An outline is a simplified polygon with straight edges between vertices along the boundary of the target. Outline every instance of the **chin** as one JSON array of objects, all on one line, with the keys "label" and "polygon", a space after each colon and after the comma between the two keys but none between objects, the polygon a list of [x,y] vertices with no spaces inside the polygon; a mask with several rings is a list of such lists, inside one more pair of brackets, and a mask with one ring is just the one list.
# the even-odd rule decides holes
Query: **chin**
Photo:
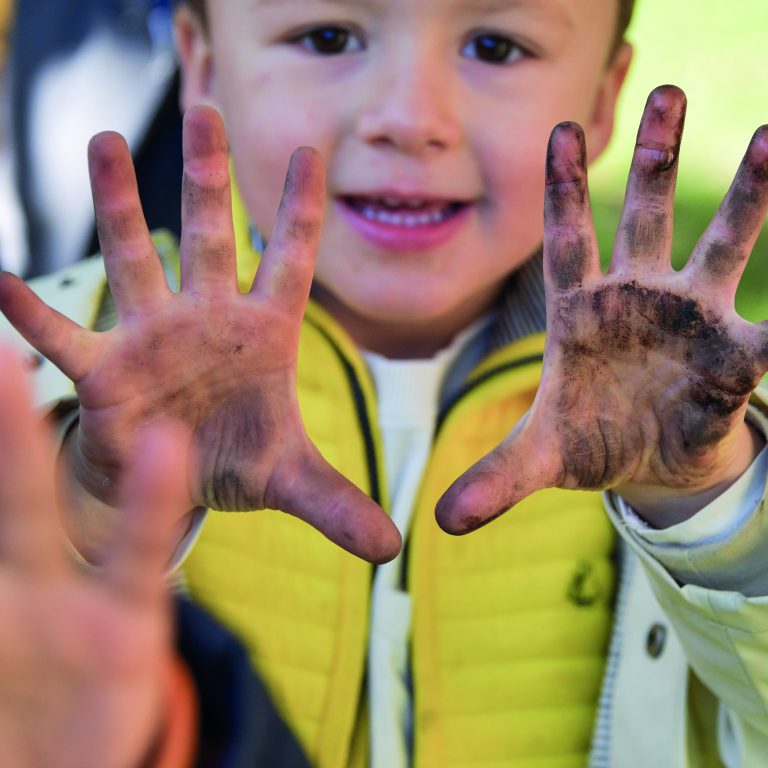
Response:
[{"label": "chin", "polygon": [[354,303],[353,310],[359,315],[368,319],[389,324],[408,323],[417,323],[422,324],[441,320],[459,313],[460,302],[452,301],[443,296],[431,296],[423,291],[408,290],[396,296],[390,296],[385,299],[376,296],[375,292]]},{"label": "chin", "polygon": [[[482,314],[493,303],[499,286],[485,286],[476,292],[456,291],[456,285],[438,285],[433,276],[399,276],[395,278],[391,275],[377,280],[375,274],[365,281],[365,285],[355,284],[346,286],[338,280],[332,289],[326,288],[321,278],[315,282],[312,296],[343,324],[389,327],[410,326],[423,328],[431,324],[441,327],[467,325]],[[460,286],[466,289],[468,280]]]}]

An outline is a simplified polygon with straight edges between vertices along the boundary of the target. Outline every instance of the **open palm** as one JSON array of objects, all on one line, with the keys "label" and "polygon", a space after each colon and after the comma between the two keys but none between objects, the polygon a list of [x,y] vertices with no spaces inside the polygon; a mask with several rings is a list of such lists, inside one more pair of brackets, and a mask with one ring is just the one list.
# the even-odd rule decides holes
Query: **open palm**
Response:
[{"label": "open palm", "polygon": [[383,511],[323,460],[303,429],[296,392],[296,365],[300,326],[309,291],[322,220],[325,186],[322,160],[313,149],[298,149],[292,158],[272,237],[249,294],[238,290],[231,211],[227,143],[220,115],[208,106],[191,109],[185,118],[180,293],[170,292],[141,212],[132,165],[125,141],[115,133],[99,134],[89,145],[89,163],[98,230],[110,287],[118,312],[117,327],[105,333],[90,332],[54,312],[19,281],[7,275],[0,280],[0,307],[17,329],[38,349],[74,381],[81,406],[77,437],[70,451],[73,475],[92,495],[110,504],[140,427],[161,415],[176,418],[189,428],[200,463],[191,481],[189,504],[227,510],[280,509],[305,519],[342,547],[375,562],[389,560],[400,548],[399,533]]},{"label": "open palm", "polygon": [[743,419],[748,398],[768,366],[768,327],[750,324],[738,316],[733,305],[736,287],[768,209],[768,127],[757,131],[727,195],[684,270],[675,273],[670,264],[673,195],[686,101],[680,90],[669,86],[656,89],[650,96],[640,126],[617,243],[609,273],[602,275],[588,202],[584,136],[575,124],[560,124],[552,134],[547,164],[544,254],[548,330],[541,385],[530,411],[500,446],[474,466],[449,489],[438,506],[438,521],[449,532],[462,533],[484,524],[531,493],[545,487],[592,489],[616,488],[630,499],[703,492],[734,480],[750,461],[752,436]]}]

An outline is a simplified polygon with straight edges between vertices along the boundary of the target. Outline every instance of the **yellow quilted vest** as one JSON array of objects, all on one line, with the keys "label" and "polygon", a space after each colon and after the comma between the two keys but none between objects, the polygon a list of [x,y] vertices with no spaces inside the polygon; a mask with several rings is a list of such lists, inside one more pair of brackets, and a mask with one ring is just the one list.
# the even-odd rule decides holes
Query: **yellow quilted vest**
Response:
[{"label": "yellow quilted vest", "polygon": [[[414,695],[414,760],[416,768],[476,767],[573,768],[585,765],[609,635],[614,578],[611,556],[614,540],[598,494],[547,490],[534,495],[489,526],[468,536],[455,538],[442,533],[434,521],[434,503],[449,484],[477,458],[496,444],[530,405],[539,381],[543,335],[523,339],[497,352],[472,374],[461,396],[443,413],[419,497],[405,557],[404,581],[413,598],[411,667]],[[294,728],[312,763],[320,768],[347,768],[365,764],[364,683],[372,567],[334,546],[307,524],[279,512],[268,510],[242,514],[212,512],[184,570],[190,593],[240,636],[281,711]],[[320,307],[309,305],[302,333],[298,376],[300,404],[307,431],[328,461],[386,507],[374,388],[363,362],[349,338]],[[246,287],[256,267],[241,210],[237,232],[242,262],[241,286]]]}]

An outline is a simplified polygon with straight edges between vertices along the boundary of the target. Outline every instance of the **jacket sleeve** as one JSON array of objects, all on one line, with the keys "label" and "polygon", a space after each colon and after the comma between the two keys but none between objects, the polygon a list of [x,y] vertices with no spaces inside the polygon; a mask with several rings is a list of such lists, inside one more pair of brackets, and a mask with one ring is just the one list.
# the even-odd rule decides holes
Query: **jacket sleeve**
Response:
[{"label": "jacket sleeve", "polygon": [[178,650],[194,681],[198,702],[198,749],[195,764],[198,768],[310,768],[296,738],[284,721],[265,686],[253,671],[243,646],[226,630],[199,607],[185,598],[178,597],[176,603]]},{"label": "jacket sleeve", "polygon": [[[766,458],[764,454],[757,459],[741,489],[735,489],[729,498],[739,509],[728,509],[728,492],[713,504],[720,505],[722,526],[717,530],[717,517],[709,507],[698,514],[709,516],[702,537],[694,543],[688,531],[681,529],[677,542],[673,529],[645,534],[619,499],[611,494],[606,495],[608,512],[619,533],[639,558],[656,599],[673,627],[690,666],[705,685],[719,700],[717,731],[720,757],[728,768],[745,768],[764,765],[768,751],[768,591],[766,585],[768,566],[768,516],[766,512]],[[768,433],[768,420],[753,406],[752,421],[756,428]]]},{"label": "jacket sleeve", "polygon": [[[40,298],[53,308],[84,327],[92,327],[105,291],[106,282],[102,258],[94,257],[81,261],[62,271],[30,281],[29,285]],[[34,403],[48,412],[63,400],[71,399],[74,395],[74,384],[48,360],[34,350],[11,325],[0,312],[0,342],[15,348],[27,363],[32,376]]]}]

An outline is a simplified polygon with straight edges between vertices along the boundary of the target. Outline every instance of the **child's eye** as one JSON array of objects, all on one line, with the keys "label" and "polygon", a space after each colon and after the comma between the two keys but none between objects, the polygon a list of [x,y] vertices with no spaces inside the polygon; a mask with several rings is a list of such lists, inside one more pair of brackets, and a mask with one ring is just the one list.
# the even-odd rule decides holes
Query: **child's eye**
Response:
[{"label": "child's eye", "polygon": [[464,45],[461,52],[464,56],[493,64],[505,64],[513,62],[526,56],[527,52],[517,43],[503,35],[488,33],[484,33],[475,36]]},{"label": "child's eye", "polygon": [[329,56],[358,51],[364,48],[360,38],[349,30],[339,26],[329,26],[319,27],[306,31],[295,37],[294,41],[312,53]]}]

